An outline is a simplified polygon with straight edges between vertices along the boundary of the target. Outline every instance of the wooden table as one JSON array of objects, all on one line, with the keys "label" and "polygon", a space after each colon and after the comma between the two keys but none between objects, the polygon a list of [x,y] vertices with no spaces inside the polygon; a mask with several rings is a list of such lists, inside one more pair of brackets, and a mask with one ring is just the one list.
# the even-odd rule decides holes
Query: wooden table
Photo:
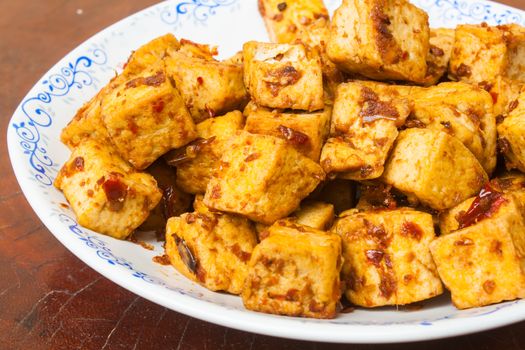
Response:
[{"label": "wooden table", "polygon": [[[10,116],[27,91],[54,63],[79,44],[108,25],[156,2],[155,0],[47,0],[43,1],[25,0],[12,1],[2,0],[0,4],[0,107],[2,151],[0,155],[0,349],[147,349],[151,348],[162,349],[281,349],[384,348],[388,346],[344,346],[286,340],[237,331],[197,320],[164,308],[139,297],[109,281],[91,269],[65,249],[40,222],[22,195],[11,168],[6,149],[6,130]],[[490,349],[525,349],[525,322],[495,330],[452,339],[410,344],[399,344],[392,347],[402,349]],[[525,0],[504,0],[508,4],[525,9]]]}]

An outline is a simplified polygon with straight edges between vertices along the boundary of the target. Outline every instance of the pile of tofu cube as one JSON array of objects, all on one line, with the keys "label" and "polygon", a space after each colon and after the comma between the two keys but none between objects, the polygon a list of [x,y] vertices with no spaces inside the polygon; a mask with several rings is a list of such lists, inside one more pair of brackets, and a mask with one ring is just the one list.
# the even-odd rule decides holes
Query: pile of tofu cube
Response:
[{"label": "pile of tofu cube", "polygon": [[217,48],[168,35],[156,38],[133,52],[122,72],[110,81],[94,98],[83,106],[63,131],[60,138],[72,151],[56,180],[82,226],[119,239],[129,238],[135,230],[154,231],[165,237],[165,253],[171,264],[185,277],[211,290],[240,295],[247,309],[275,314],[332,319],[340,311],[342,297],[354,305],[368,308],[415,303],[440,295],[447,288],[457,309],[471,308],[525,297],[525,125],[525,28],[515,25],[459,25],[455,29],[429,28],[427,14],[405,0],[345,0],[330,19],[322,0],[259,0],[259,7],[272,42],[247,42],[236,56],[221,61],[216,59]]}]

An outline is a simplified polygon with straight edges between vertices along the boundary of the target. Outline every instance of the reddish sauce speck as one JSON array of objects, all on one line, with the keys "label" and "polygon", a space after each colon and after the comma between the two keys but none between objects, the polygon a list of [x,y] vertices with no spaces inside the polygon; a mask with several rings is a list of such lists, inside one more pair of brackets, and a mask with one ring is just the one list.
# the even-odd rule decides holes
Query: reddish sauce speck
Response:
[{"label": "reddish sauce speck", "polygon": [[284,125],[280,125],[279,124],[278,129],[282,136],[288,141],[294,145],[303,145],[309,142],[309,136],[301,132],[285,126]]},{"label": "reddish sauce speck", "polygon": [[409,237],[411,237],[416,240],[420,241],[423,235],[423,232],[420,226],[413,222],[408,222],[408,221],[403,223],[401,230],[402,235]]},{"label": "reddish sauce speck", "polygon": [[108,200],[109,206],[110,211],[119,211],[122,209],[127,193],[127,187],[122,181],[119,175],[114,174],[110,174],[109,178],[102,184],[102,186]]}]

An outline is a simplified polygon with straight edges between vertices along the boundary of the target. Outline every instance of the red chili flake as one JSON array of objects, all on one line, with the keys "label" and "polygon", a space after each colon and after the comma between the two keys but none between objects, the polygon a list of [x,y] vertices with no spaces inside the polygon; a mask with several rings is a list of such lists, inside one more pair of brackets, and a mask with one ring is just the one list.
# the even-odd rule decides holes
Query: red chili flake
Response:
[{"label": "red chili flake", "polygon": [[485,81],[483,81],[481,82],[477,85],[483,89],[488,92],[492,89],[493,85],[492,83]]},{"label": "red chili flake", "polygon": [[287,8],[287,3],[285,2],[281,2],[283,3],[279,3],[277,6],[278,10],[282,12],[283,11]]},{"label": "red chili flake", "polygon": [[444,55],[444,51],[440,48],[434,45],[430,45],[430,53],[435,56],[440,57]]},{"label": "red chili flake", "polygon": [[91,189],[90,188],[87,192],[87,196],[91,198],[92,196],[93,198],[94,193],[95,192]]},{"label": "red chili flake", "polygon": [[105,177],[103,176],[97,180],[96,184],[100,186],[101,185],[104,183],[105,179]]},{"label": "red chili flake", "polygon": [[160,99],[158,99],[152,103],[152,106],[153,112],[157,113],[161,113],[163,110],[165,106],[165,104],[164,100]]},{"label": "red chili flake", "polygon": [[235,243],[231,248],[232,253],[238,257],[241,261],[245,262],[249,261],[250,257],[251,257],[251,253],[246,252],[241,249],[238,243]]},{"label": "red chili flake", "polygon": [[209,105],[205,105],[206,112],[208,113],[209,118],[214,118],[216,114],[216,112],[211,108],[207,106]]},{"label": "red chili flake", "polygon": [[511,148],[510,143],[506,138],[502,137],[497,139],[497,148],[500,154],[507,154],[510,150]]},{"label": "red chili flake", "polygon": [[164,83],[166,78],[163,72],[160,71],[155,74],[155,75],[147,77],[143,79],[143,83],[144,85],[153,86],[159,86],[163,83]]},{"label": "red chili flake", "polygon": [[301,132],[285,126],[283,125],[279,125],[278,128],[279,131],[285,139],[294,145],[303,145],[309,142],[309,136]]},{"label": "red chili flake", "polygon": [[496,283],[495,282],[491,280],[488,280],[483,283],[483,287],[484,291],[488,294],[492,294],[494,291],[496,287]]},{"label": "red chili flake", "polygon": [[401,228],[401,234],[408,237],[411,237],[416,240],[420,241],[423,235],[423,232],[420,226],[413,222],[407,222],[409,221],[405,222],[404,222]]},{"label": "red chili flake", "polygon": [[245,162],[250,162],[257,159],[261,157],[260,153],[256,152],[254,153],[252,153],[245,158],[244,161]]},{"label": "red chili flake", "polygon": [[519,101],[517,100],[515,100],[510,103],[508,108],[509,112],[510,112],[517,108],[519,104]]},{"label": "red chili flake", "polygon": [[82,157],[76,157],[73,162],[74,166],[77,171],[83,171],[84,169],[84,158]]},{"label": "red chili flake", "polygon": [[202,85],[204,83],[204,79],[203,78],[199,76],[198,78],[197,76],[197,81],[199,85]]},{"label": "red chili flake", "polygon": [[190,213],[188,215],[187,213],[185,220],[186,218],[186,223],[191,224],[195,222],[196,220],[196,218],[194,214]]},{"label": "red chili flake", "polygon": [[120,211],[123,207],[126,196],[128,191],[127,187],[121,180],[120,176],[112,173],[106,181],[102,185],[104,191],[108,200],[109,206],[110,211]]},{"label": "red chili flake", "polygon": [[163,200],[162,202],[163,206],[162,208],[164,217],[166,220],[178,214],[177,212],[178,200],[179,200],[178,196],[178,192],[172,184],[163,190]]},{"label": "red chili flake", "polygon": [[456,74],[458,77],[467,76],[467,77],[471,76],[472,72],[470,67],[469,66],[462,63],[458,66],[456,73]]},{"label": "red chili flake", "polygon": [[494,104],[496,104],[498,101],[499,94],[498,96],[498,94],[494,92],[490,92],[490,94],[492,98]]},{"label": "red chili flake", "polygon": [[507,201],[503,196],[503,193],[498,191],[492,187],[490,183],[487,183],[482,189],[469,208],[466,212],[461,212],[458,216],[459,229],[471,226],[479,221],[490,217],[498,210],[501,205]]},{"label": "red chili flake", "polygon": [[212,191],[210,197],[212,199],[217,199],[221,198],[221,190],[220,185],[215,185],[212,189]]},{"label": "red chili flake", "polygon": [[374,249],[370,249],[372,250],[366,250],[365,253],[366,256],[368,261],[374,265],[374,266],[379,267],[381,262],[383,259],[384,255],[385,255],[383,251]]}]

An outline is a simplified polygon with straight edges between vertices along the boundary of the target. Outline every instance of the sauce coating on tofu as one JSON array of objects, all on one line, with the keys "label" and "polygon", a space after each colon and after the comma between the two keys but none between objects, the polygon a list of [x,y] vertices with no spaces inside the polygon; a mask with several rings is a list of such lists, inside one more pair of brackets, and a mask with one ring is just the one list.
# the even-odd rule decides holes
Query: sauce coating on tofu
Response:
[{"label": "sauce coating on tofu", "polygon": [[469,208],[466,212],[459,212],[457,219],[459,223],[459,230],[470,226],[484,219],[492,216],[498,209],[501,205],[507,201],[503,196],[503,192],[496,190],[489,182],[482,189]]}]

